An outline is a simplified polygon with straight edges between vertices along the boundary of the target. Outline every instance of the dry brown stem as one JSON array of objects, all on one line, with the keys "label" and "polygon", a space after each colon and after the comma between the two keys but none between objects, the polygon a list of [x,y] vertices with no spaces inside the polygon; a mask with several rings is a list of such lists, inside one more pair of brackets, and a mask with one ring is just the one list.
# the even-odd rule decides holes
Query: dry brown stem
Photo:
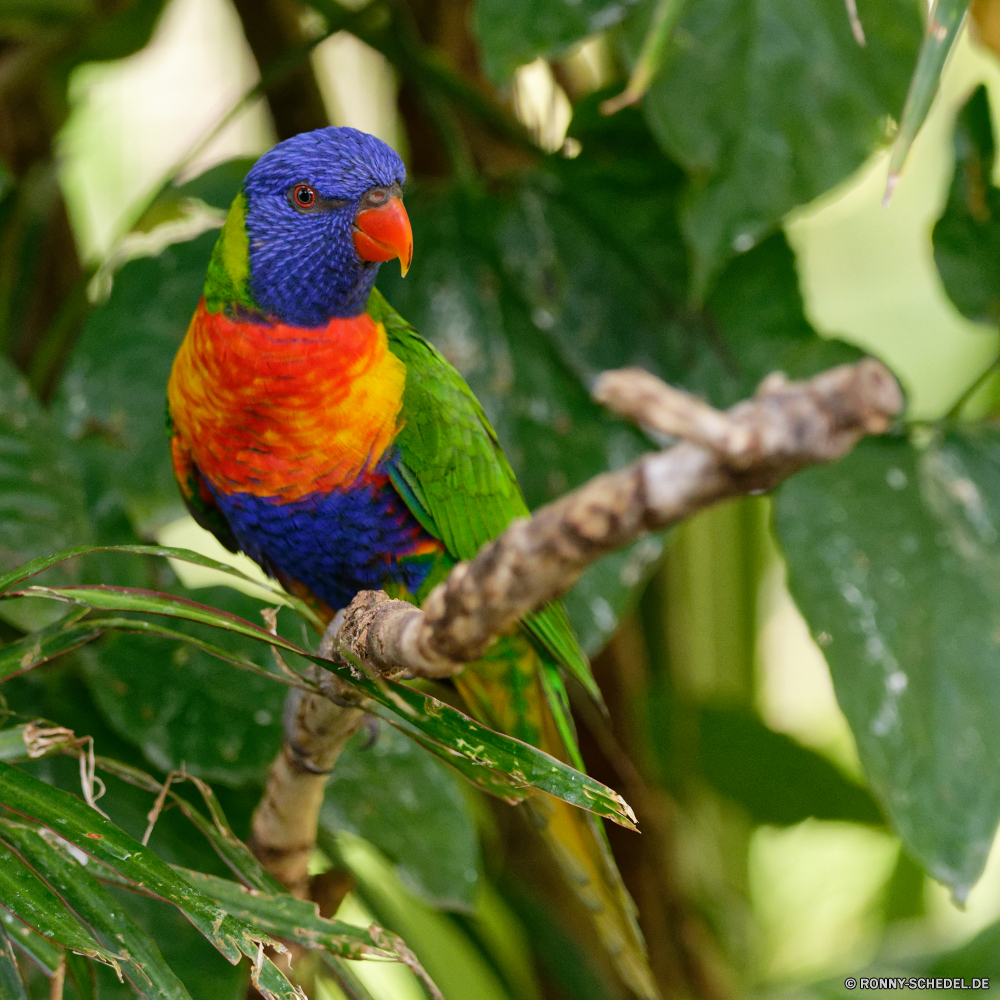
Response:
[{"label": "dry brown stem", "polygon": [[[315,845],[319,814],[327,778],[347,740],[361,724],[362,710],[335,703],[330,697],[291,689],[285,708],[285,740],[282,750],[270,768],[265,792],[254,813],[249,845],[263,866],[299,898],[309,897],[308,864]],[[337,678],[324,671],[323,685],[328,691]],[[317,668],[312,679],[319,680]]]},{"label": "dry brown stem", "polygon": [[790,382],[778,372],[764,380],[754,398],[722,412],[638,369],[608,372],[598,380],[594,396],[615,411],[651,429],[685,439],[679,444],[644,457],[622,470],[597,476],[580,488],[511,525],[469,562],[461,563],[429,595],[422,610],[373,590],[359,593],[347,610],[337,639],[376,670],[388,675],[447,676],[480,657],[493,640],[513,627],[524,614],[566,593],[589,564],[652,531],[664,529],[725,498],[769,490],[800,469],[842,457],[866,434],[883,433],[904,405],[896,378],[879,362],[871,358],[826,371],[805,382]]}]

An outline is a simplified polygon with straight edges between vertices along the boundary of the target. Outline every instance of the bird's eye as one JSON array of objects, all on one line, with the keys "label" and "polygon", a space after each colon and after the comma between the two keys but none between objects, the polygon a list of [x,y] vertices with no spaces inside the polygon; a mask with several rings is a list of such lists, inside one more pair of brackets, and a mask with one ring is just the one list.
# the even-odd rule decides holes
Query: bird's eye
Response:
[{"label": "bird's eye", "polygon": [[317,196],[315,190],[308,185],[300,184],[295,187],[292,193],[292,198],[296,206],[300,208],[310,208],[315,204]]}]

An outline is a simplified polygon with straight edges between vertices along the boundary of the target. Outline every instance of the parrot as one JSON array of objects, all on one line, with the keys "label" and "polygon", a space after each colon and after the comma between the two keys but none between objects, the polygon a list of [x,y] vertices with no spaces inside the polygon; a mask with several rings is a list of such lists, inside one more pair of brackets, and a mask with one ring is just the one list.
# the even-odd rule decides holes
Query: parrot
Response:
[{"label": "parrot", "polygon": [[[382,140],[354,128],[330,126],[291,137],[266,152],[247,172],[213,248],[201,297],[173,364],[167,388],[167,418],[173,467],[183,499],[194,519],[233,552],[243,552],[290,592],[307,599],[327,623],[362,590],[380,590],[418,605],[459,560],[467,560],[528,509],[496,434],[476,397],[453,365],[394,310],[374,286],[381,263],[398,259],[404,277],[411,264],[414,238],[401,195],[406,176],[403,160]],[[560,601],[529,615],[453,679],[469,711],[481,722],[583,769],[563,678],[569,674],[600,699],[590,668]],[[541,792],[530,798],[531,816],[595,924],[599,936],[626,984],[643,999],[657,997],[634,908],[611,854],[603,828],[593,815]]]}]

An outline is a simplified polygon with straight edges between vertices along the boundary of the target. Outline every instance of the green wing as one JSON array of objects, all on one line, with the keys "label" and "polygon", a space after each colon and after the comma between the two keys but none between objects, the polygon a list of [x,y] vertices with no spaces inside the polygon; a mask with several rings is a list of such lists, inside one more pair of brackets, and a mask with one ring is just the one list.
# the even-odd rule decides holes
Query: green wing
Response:
[{"label": "green wing", "polygon": [[[450,556],[461,561],[473,558],[482,545],[499,535],[514,519],[529,513],[513,472],[479,401],[453,366],[390,307],[377,289],[368,301],[368,314],[386,326],[390,350],[406,365],[406,383],[403,403],[405,424],[395,440],[399,453],[388,469],[393,484],[424,528],[443,542]],[[522,621],[535,643],[578,680],[597,701],[601,701],[588,661],[580,648],[561,602],[553,602]]]}]

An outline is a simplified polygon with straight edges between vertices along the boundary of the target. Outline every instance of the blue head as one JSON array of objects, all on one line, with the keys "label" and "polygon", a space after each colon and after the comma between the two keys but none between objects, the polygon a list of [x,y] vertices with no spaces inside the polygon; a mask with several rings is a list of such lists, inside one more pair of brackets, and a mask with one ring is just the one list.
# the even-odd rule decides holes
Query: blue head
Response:
[{"label": "blue head", "polygon": [[346,127],[330,127],[295,136],[276,145],[251,168],[243,183],[249,264],[249,292],[263,312],[288,324],[312,327],[325,325],[331,318],[355,316],[363,312],[381,262],[399,256],[405,274],[412,252],[412,235],[400,198],[406,170],[401,159],[388,145],[371,135]]}]

